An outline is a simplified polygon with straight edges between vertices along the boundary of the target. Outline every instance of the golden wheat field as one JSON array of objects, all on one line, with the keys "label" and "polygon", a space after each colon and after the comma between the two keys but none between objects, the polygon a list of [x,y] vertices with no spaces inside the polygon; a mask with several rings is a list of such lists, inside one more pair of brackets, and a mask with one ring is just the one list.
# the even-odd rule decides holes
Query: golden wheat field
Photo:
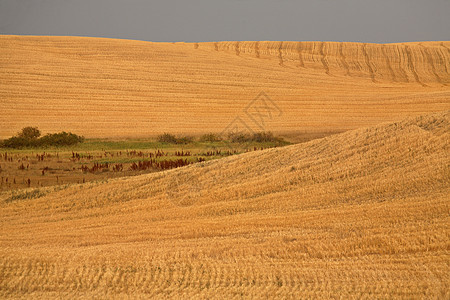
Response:
[{"label": "golden wheat field", "polygon": [[282,147],[259,150],[188,165],[184,167],[136,176],[0,192],[0,298],[57,299],[149,299],[443,299],[450,299],[450,42],[374,44],[316,42],[262,42],[160,43],[93,38],[0,36],[0,138],[10,137],[27,125],[38,126],[44,133],[65,130],[91,137],[107,137],[115,139],[146,137],[166,132],[192,135],[246,128],[250,131],[269,130],[299,142],[306,133],[317,139]]},{"label": "golden wheat field", "polygon": [[[61,37],[0,36],[0,75],[1,91],[0,138],[10,137],[26,124],[37,126],[45,132],[67,130],[90,137],[139,137],[159,134],[163,132],[194,134],[208,132],[220,132],[238,116],[252,130],[271,130],[276,133],[294,135],[300,131],[341,131],[396,120],[400,117],[449,109],[450,85],[450,42],[434,42],[391,44],[375,44],[316,42],[229,42],[207,43],[157,43],[96,38]],[[259,102],[247,112],[254,115],[253,120],[245,112],[247,107],[263,91],[276,105],[272,118],[266,122],[257,122],[262,114],[272,114]]]},{"label": "golden wheat field", "polygon": [[112,179],[105,183],[91,183],[69,186],[64,189],[44,188],[34,199],[12,200],[7,192],[1,195],[0,296],[5,297],[56,298],[104,298],[132,296],[138,298],[304,298],[401,298],[448,299],[450,286],[449,247],[449,194],[450,183],[449,130],[450,113],[448,111],[351,131],[301,144],[247,153],[167,171],[130,178]]}]

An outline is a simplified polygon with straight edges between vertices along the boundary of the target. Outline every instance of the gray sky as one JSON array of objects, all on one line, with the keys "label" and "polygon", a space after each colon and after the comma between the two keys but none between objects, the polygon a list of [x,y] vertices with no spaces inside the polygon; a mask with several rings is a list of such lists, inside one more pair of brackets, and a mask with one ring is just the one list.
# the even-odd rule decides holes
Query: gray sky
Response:
[{"label": "gray sky", "polygon": [[132,39],[152,41],[179,41],[270,40],[297,41],[351,41],[385,43],[409,41],[450,40],[450,0],[245,0],[43,0],[0,0],[0,34],[88,36]]}]

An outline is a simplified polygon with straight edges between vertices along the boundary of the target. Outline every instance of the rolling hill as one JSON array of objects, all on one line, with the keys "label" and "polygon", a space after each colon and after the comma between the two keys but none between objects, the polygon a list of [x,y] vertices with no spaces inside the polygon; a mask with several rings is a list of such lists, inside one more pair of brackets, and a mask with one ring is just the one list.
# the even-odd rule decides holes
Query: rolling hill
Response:
[{"label": "rolling hill", "polygon": [[449,250],[449,205],[450,179],[449,132],[450,110],[358,129],[296,145],[243,154],[158,173],[93,183],[0,194],[0,297],[69,298],[105,298],[127,296],[189,299],[194,298],[298,298],[449,298],[450,285]]},{"label": "rolling hill", "polygon": [[[140,137],[160,134],[164,132],[194,134],[225,131],[238,120],[237,126],[248,131],[270,130],[278,134],[293,135],[303,132],[339,132],[396,120],[403,117],[450,109],[449,99],[450,95],[450,42],[434,42],[391,44],[373,44],[318,42],[229,42],[207,43],[158,43],[97,38],[16,36],[0,36],[0,138],[10,137],[27,125],[37,126],[46,133],[65,130],[91,137]],[[267,97],[257,98],[263,91]]]}]

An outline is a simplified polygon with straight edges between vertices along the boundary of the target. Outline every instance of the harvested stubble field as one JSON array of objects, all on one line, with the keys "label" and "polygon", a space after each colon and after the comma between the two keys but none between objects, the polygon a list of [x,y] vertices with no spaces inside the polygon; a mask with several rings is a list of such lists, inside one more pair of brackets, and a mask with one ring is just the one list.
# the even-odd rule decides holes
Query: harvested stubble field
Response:
[{"label": "harvested stubble field", "polygon": [[[309,298],[437,298],[446,299],[450,298],[449,235],[449,204],[450,180],[449,131],[450,111],[356,130],[300,144],[247,153],[162,172],[127,178],[113,179],[106,183],[92,183],[68,186],[63,189],[43,188],[35,198],[9,201],[10,193],[1,194],[0,296],[8,297],[53,298],[104,298],[132,296],[138,298]],[[180,182],[178,191],[168,192],[174,181]]]},{"label": "harvested stubble field", "polygon": [[[88,137],[146,137],[164,132],[193,134],[209,132],[221,132],[237,115],[254,131],[262,126],[278,135],[283,133],[295,136],[299,131],[341,131],[396,120],[401,116],[409,116],[449,109],[450,85],[450,42],[434,42],[391,44],[374,44],[315,42],[229,42],[207,43],[159,43],[95,38],[0,36],[0,139],[12,136],[26,125],[37,126],[46,133],[67,130]],[[265,92],[281,112],[281,116],[273,111],[273,118],[257,124],[243,112],[261,92]],[[269,115],[262,102],[257,101],[249,110],[256,121],[263,115]]]},{"label": "harvested stubble field", "polygon": [[[373,44],[311,42],[230,42],[187,44],[156,43],[92,38],[0,36],[0,137],[7,138],[28,125],[37,126],[45,132],[67,130],[90,137],[133,138],[155,135],[165,132],[184,134],[221,133],[237,118],[252,130],[271,130],[294,141],[315,140],[288,146],[244,153],[161,172],[90,182],[0,192],[0,298],[176,298],[180,299],[243,298],[366,298],[450,299],[449,211],[450,177],[449,133],[450,129],[450,42],[432,42],[381,45]],[[262,90],[270,97],[270,112],[253,100]]]}]

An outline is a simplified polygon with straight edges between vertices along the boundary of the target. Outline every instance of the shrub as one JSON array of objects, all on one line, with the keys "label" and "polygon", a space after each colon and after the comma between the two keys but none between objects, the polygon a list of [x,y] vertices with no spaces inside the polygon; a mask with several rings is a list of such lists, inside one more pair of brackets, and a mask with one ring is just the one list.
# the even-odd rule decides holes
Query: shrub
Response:
[{"label": "shrub", "polygon": [[39,144],[43,146],[67,146],[72,145],[83,142],[84,141],[84,137],[80,136],[77,135],[69,132],[69,133],[62,131],[64,132],[52,134],[48,134],[43,137],[39,139]]},{"label": "shrub", "polygon": [[210,133],[202,135],[199,139],[200,142],[217,142],[222,140],[219,136],[213,133]]},{"label": "shrub", "polygon": [[176,144],[177,142],[177,138],[173,135],[168,133],[164,133],[164,134],[158,136],[158,142],[167,143]]},{"label": "shrub", "polygon": [[231,142],[236,143],[257,142],[255,143],[274,142],[279,143],[284,141],[282,139],[274,137],[273,133],[271,132],[260,132],[251,134],[239,133],[229,133],[228,138]]},{"label": "shrub", "polygon": [[251,141],[251,137],[249,134],[239,133],[229,133],[228,136],[228,138],[231,142],[236,143],[243,143]]},{"label": "shrub", "polygon": [[177,138],[177,142],[175,143],[180,144],[188,144],[193,142],[193,138],[188,136],[185,136]]},{"label": "shrub", "polygon": [[9,148],[17,148],[32,147],[37,146],[37,140],[31,140],[20,137],[15,136],[5,140],[2,143],[2,147]]},{"label": "shrub", "polygon": [[17,136],[24,139],[33,140],[38,138],[41,136],[41,132],[39,131],[37,127],[24,127],[18,134]]},{"label": "shrub", "polygon": [[279,140],[274,137],[272,132],[259,132],[254,134],[253,135],[252,140],[259,143],[266,142],[272,142],[277,141]]},{"label": "shrub", "polygon": [[193,142],[193,138],[191,137],[185,136],[177,138],[176,136],[168,133],[164,133],[164,134],[158,136],[158,142],[174,144],[188,144]]}]

